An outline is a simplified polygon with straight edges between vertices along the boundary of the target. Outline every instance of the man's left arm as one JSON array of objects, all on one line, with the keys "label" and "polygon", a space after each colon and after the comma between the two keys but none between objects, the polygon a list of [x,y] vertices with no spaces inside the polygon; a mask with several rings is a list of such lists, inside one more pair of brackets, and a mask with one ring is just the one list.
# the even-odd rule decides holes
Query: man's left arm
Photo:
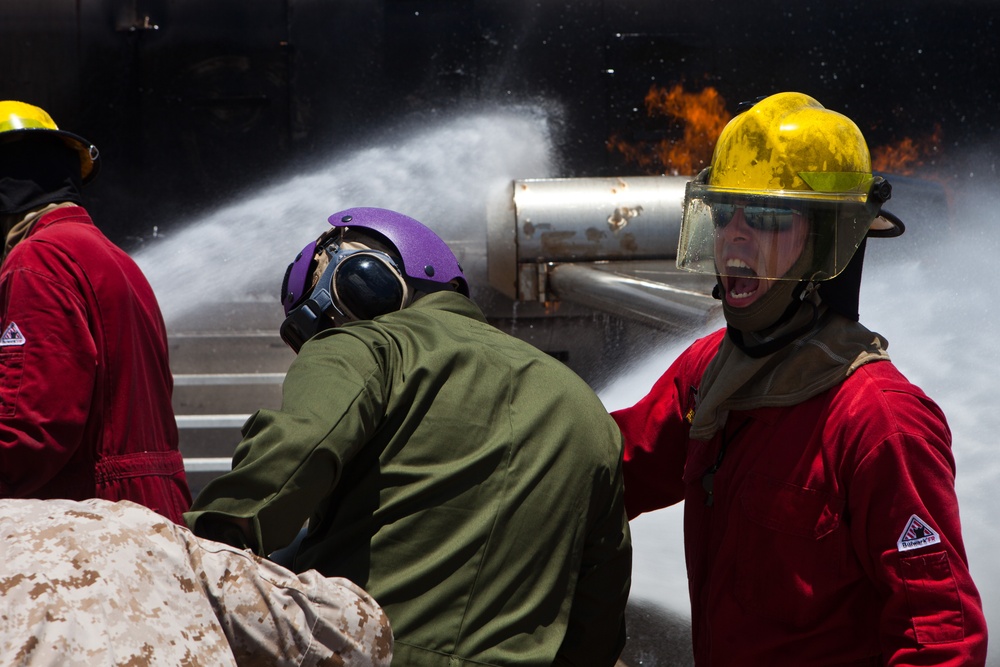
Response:
[{"label": "man's left arm", "polygon": [[864,565],[885,599],[881,621],[881,642],[885,664],[895,666],[924,665],[973,667],[986,664],[987,631],[981,600],[970,572],[962,537],[957,496],[954,485],[954,465],[949,442],[933,434],[897,433],[874,448],[856,470],[850,502],[853,538]]}]

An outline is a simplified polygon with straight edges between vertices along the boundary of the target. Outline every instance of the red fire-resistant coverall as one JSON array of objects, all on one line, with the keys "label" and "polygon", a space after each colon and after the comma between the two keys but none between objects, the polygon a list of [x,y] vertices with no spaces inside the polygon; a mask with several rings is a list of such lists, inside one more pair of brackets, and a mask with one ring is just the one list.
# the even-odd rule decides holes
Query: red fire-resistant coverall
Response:
[{"label": "red fire-resistant coverall", "polygon": [[100,232],[82,207],[60,207],[44,214],[4,260],[0,273],[0,497],[131,500],[146,506],[179,523],[191,500],[178,445],[178,434],[171,402],[173,382],[169,367],[165,325],[151,287],[133,260]]},{"label": "red fire-resistant coverall", "polygon": [[[613,414],[625,436],[625,497],[629,518],[685,500],[684,539],[691,602],[694,651],[697,666],[854,665],[945,665],[966,667],[985,664],[987,632],[980,598],[969,571],[961,535],[949,431],[941,410],[887,360],[864,365],[840,385],[793,407],[731,412],[722,432],[708,442],[689,439],[689,417],[704,370],[718,349],[724,330],[699,340],[681,355],[638,404]],[[705,474],[715,465],[712,506],[706,504]]]}]

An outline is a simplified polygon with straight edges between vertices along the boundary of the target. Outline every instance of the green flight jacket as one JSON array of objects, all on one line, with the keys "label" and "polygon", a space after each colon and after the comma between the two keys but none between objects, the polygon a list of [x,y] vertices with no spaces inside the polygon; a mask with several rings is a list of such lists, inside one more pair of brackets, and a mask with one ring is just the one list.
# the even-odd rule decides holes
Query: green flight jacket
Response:
[{"label": "green flight jacket", "polygon": [[621,434],[592,389],[559,361],[487,324],[482,312],[466,297],[450,292],[431,294],[398,312],[319,333],[304,345],[285,378],[281,411],[260,410],[248,420],[233,459],[234,469],[209,483],[185,518],[196,533],[237,544],[245,534],[217,529],[235,520],[249,520],[248,545],[263,555],[290,544],[307,519],[309,530],[295,557],[294,568],[345,577],[366,589],[389,615],[396,643],[394,664],[407,666],[512,665],[614,665],[624,643],[624,612],[630,583],[631,542],[623,505]]}]

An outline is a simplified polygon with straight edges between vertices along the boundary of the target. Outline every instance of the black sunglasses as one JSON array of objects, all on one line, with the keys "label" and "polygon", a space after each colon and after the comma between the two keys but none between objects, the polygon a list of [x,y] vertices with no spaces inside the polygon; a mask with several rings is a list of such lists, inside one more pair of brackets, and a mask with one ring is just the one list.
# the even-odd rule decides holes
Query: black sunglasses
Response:
[{"label": "black sunglasses", "polygon": [[735,215],[737,210],[742,210],[746,224],[751,228],[758,231],[773,232],[781,232],[789,230],[793,224],[795,215],[801,215],[800,211],[794,209],[766,206],[753,206],[737,204],[713,203],[709,205],[711,211],[713,223],[716,229],[721,229],[728,225]]}]

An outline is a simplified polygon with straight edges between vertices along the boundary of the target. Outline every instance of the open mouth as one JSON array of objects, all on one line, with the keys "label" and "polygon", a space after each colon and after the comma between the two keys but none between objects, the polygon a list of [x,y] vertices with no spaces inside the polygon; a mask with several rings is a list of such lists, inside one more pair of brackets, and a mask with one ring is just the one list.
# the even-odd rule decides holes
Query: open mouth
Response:
[{"label": "open mouth", "polygon": [[726,272],[724,278],[724,282],[729,303],[732,305],[737,306],[754,296],[759,288],[760,280],[757,273],[745,262],[739,259],[728,259],[725,265]]}]

